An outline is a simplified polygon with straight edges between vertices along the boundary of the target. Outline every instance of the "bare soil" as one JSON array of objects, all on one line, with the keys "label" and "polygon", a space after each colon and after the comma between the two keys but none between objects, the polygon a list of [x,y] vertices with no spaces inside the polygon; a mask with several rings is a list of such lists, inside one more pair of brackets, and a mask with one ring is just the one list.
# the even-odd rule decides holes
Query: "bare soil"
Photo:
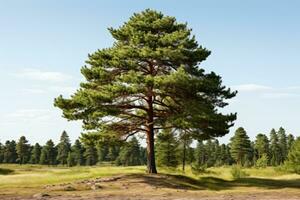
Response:
[{"label": "bare soil", "polygon": [[72,183],[67,183],[56,185],[48,185],[35,191],[39,192],[33,194],[27,193],[0,193],[0,200],[120,200],[181,200],[237,200],[300,200],[300,186],[292,185],[284,186],[280,187],[280,185],[266,185],[266,187],[258,187],[251,185],[245,185],[241,186],[234,183],[220,182],[216,180],[203,182],[192,179],[187,179],[182,177],[166,175],[126,175],[114,177],[94,179],[79,181]]}]

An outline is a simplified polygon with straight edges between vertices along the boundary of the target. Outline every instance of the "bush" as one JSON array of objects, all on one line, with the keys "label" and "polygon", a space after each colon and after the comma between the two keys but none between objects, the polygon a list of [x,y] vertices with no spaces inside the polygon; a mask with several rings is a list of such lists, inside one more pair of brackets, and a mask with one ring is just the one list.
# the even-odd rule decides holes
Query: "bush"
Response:
[{"label": "bush", "polygon": [[300,174],[300,138],[298,138],[293,144],[293,145],[288,155],[287,161],[285,162],[284,167],[286,170],[287,171]]},{"label": "bush", "polygon": [[255,166],[258,168],[266,168],[268,164],[268,156],[265,154],[263,154],[261,158],[260,158],[256,161]]},{"label": "bush", "polygon": [[238,179],[243,178],[248,176],[248,174],[242,170],[240,166],[234,165],[236,166],[233,166],[230,172],[233,178],[234,179]]},{"label": "bush", "polygon": [[205,173],[207,168],[207,166],[205,165],[193,164],[191,167],[192,173],[196,175],[198,174]]}]

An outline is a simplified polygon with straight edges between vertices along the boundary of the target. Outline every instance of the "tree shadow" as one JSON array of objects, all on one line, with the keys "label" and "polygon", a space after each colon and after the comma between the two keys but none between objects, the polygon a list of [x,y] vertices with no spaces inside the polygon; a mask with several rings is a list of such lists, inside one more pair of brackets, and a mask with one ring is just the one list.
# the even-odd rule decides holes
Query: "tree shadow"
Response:
[{"label": "tree shadow", "polygon": [[214,191],[227,190],[231,189],[235,187],[254,187],[268,189],[276,189],[291,188],[300,189],[300,179],[286,180],[281,180],[262,178],[254,178],[250,177],[238,179],[239,180],[230,181],[210,176],[197,179],[182,175],[158,174],[160,175],[128,175],[127,179],[128,178],[134,178],[136,183],[143,183],[158,188],[167,188],[189,190],[212,190]]},{"label": "tree shadow", "polygon": [[10,174],[14,172],[14,170],[2,168],[0,168],[0,175],[6,175]]}]

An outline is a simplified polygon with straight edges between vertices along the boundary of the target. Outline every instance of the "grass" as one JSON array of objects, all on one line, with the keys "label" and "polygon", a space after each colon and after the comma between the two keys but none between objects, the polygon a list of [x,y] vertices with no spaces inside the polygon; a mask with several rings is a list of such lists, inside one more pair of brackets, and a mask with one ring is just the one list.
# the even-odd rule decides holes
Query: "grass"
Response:
[{"label": "grass", "polygon": [[7,191],[11,193],[16,191],[27,192],[40,190],[43,186],[47,185],[73,182],[78,180],[119,175],[127,175],[128,180],[135,178],[141,179],[148,184],[159,188],[178,189],[182,189],[194,191],[200,191],[245,192],[253,190],[265,191],[272,189],[281,189],[299,192],[300,186],[300,175],[282,172],[270,167],[262,169],[251,168],[243,169],[247,174],[247,177],[234,180],[231,174],[231,167],[219,167],[206,169],[206,172],[198,175],[193,174],[189,167],[184,174],[180,170],[163,168],[159,168],[159,171],[162,176],[150,176],[146,175],[144,166],[130,167],[103,166],[83,167],[75,167],[71,168],[63,167],[51,167],[36,165],[8,165],[4,164],[0,166],[0,194]]}]

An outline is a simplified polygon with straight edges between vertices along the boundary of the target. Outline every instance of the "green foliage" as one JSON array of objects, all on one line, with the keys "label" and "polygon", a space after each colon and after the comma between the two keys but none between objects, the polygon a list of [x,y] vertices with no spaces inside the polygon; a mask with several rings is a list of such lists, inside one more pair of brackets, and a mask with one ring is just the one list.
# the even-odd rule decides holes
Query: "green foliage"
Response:
[{"label": "green foliage", "polygon": [[60,141],[57,146],[57,160],[60,164],[64,165],[67,164],[67,160],[69,153],[71,149],[71,146],[69,137],[66,131],[63,131],[63,132],[60,138]]},{"label": "green foliage", "polygon": [[57,163],[56,159],[57,155],[57,152],[54,144],[52,140],[51,139],[47,141],[45,147],[44,145],[41,152],[40,163],[41,164],[52,165],[56,165]]},{"label": "green foliage", "polygon": [[287,138],[285,131],[281,126],[278,131],[278,142],[280,150],[280,164],[282,164],[286,158],[288,153]]},{"label": "green foliage", "polygon": [[268,166],[269,160],[267,154],[262,154],[260,158],[256,160],[255,166],[258,168],[266,168]]},{"label": "green foliage", "polygon": [[9,140],[5,142],[5,145],[3,151],[3,163],[16,163],[17,157],[16,146],[16,142],[14,140],[10,141]]},{"label": "green foliage", "polygon": [[95,147],[91,145],[86,145],[85,147],[84,158],[85,156],[86,165],[90,165],[88,166],[94,165],[96,164],[98,160],[97,157],[97,151]]},{"label": "green foliage", "polygon": [[67,166],[70,167],[75,166],[76,165],[75,158],[74,154],[71,152],[68,153],[67,162]]},{"label": "green foliage", "polygon": [[16,146],[17,157],[18,155],[17,161],[21,164],[26,164],[30,157],[30,144],[29,146],[28,141],[25,136],[21,136]]},{"label": "green foliage", "polygon": [[281,149],[279,143],[278,136],[275,130],[273,129],[272,128],[270,135],[270,154],[271,158],[270,161],[272,166],[276,166],[280,164],[281,160],[281,151],[280,153]]},{"label": "green foliage", "polygon": [[251,144],[246,132],[242,127],[240,127],[235,131],[235,135],[230,139],[230,149],[231,155],[235,160],[238,165],[245,165],[245,164],[249,165],[250,163],[249,158],[252,152]]},{"label": "green foliage", "polygon": [[287,161],[285,163],[285,167],[288,171],[300,174],[300,138],[298,138],[293,144],[290,151],[288,155]]},{"label": "green foliage", "polygon": [[89,55],[86,66],[82,67],[81,72],[87,81],[80,84],[80,89],[67,100],[61,96],[55,99],[54,105],[62,109],[64,117],[70,120],[83,120],[83,129],[97,133],[104,137],[126,138],[137,133],[145,133],[148,141],[149,168],[149,172],[156,173],[154,154],[154,129],[162,128],[166,125],[186,131],[195,139],[204,139],[226,135],[236,118],[236,114],[225,115],[217,111],[229,104],[225,100],[235,97],[236,93],[222,85],[221,77],[212,72],[207,74],[199,65],[210,55],[210,51],[200,46],[185,23],[178,23],[174,17],[164,16],[162,13],[148,9],[140,13],[136,13],[125,23],[117,29],[112,28],[108,29],[115,41],[112,47],[99,50]]},{"label": "green foliage", "polygon": [[40,143],[36,143],[33,148],[31,152],[30,163],[33,164],[38,164],[40,163],[41,151],[42,147],[38,144]]},{"label": "green foliage", "polygon": [[159,166],[176,167],[179,163],[179,162],[178,141],[176,139],[174,135],[170,129],[165,129],[165,130],[161,132],[157,135],[156,142],[156,148],[157,162]]},{"label": "green foliage", "polygon": [[140,156],[141,154],[140,149],[140,145],[136,137],[132,137],[131,140],[123,145],[120,150],[120,153],[116,161],[116,164],[119,165],[128,166],[132,166],[141,165],[142,161]]},{"label": "green foliage", "polygon": [[244,178],[248,176],[248,174],[244,171],[242,169],[240,165],[235,165],[233,166],[232,167],[230,172],[232,177],[232,178],[236,180],[237,179]]},{"label": "green foliage", "polygon": [[287,137],[287,143],[288,153],[290,151],[291,147],[292,147],[295,140],[294,136],[291,134],[290,133]]},{"label": "green foliage", "polygon": [[83,155],[85,150],[84,149],[84,148],[81,143],[80,140],[77,139],[72,147],[72,153],[74,161],[74,165],[84,165],[84,157]]},{"label": "green foliage", "polygon": [[200,165],[197,163],[195,163],[191,165],[191,170],[193,174],[198,175],[206,172],[207,166],[205,165]]},{"label": "green foliage", "polygon": [[3,163],[4,157],[4,145],[3,147],[2,143],[0,143],[0,163]]},{"label": "green foliage", "polygon": [[263,134],[258,134],[256,137],[255,143],[254,147],[257,152],[257,157],[260,158],[264,155],[269,155],[269,141],[267,136]]}]

